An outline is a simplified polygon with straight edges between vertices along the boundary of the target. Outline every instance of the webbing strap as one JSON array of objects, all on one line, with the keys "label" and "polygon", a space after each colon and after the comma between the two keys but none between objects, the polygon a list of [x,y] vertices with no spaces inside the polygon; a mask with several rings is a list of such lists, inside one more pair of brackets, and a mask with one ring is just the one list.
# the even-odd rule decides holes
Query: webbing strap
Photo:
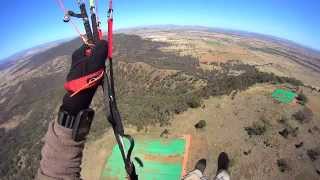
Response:
[{"label": "webbing strap", "polygon": [[[109,0],[108,19],[108,53],[109,71],[110,79],[109,79],[106,74],[105,82],[107,81],[109,101],[111,117],[109,120],[112,125],[117,142],[124,162],[126,171],[128,175],[130,180],[136,180],[138,179],[133,162],[131,160],[131,154],[133,150],[134,146],[134,142],[133,138],[129,135],[124,134],[124,131],[122,122],[119,111],[118,111],[116,102],[114,86],[113,69],[112,63],[113,41],[113,13],[112,0]],[[128,150],[127,154],[125,154],[125,148],[122,137],[127,138],[130,142],[130,146]]]}]

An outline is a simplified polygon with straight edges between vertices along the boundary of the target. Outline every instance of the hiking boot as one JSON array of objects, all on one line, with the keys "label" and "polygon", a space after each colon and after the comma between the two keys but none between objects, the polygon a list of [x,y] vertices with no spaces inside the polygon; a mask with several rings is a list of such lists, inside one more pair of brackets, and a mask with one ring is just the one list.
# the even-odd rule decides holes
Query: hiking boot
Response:
[{"label": "hiking boot", "polygon": [[227,171],[229,167],[229,163],[230,161],[228,156],[227,153],[223,152],[221,152],[218,157],[218,167],[217,172],[219,172],[223,170],[226,170]]},{"label": "hiking boot", "polygon": [[228,171],[229,165],[229,163],[230,161],[228,156],[227,153],[223,152],[219,154],[218,161],[217,175],[216,176],[214,179],[215,180],[230,180],[230,176]]},{"label": "hiking boot", "polygon": [[195,166],[195,169],[197,169],[201,171],[203,173],[204,173],[206,166],[206,159],[202,159],[198,160],[198,161]]}]

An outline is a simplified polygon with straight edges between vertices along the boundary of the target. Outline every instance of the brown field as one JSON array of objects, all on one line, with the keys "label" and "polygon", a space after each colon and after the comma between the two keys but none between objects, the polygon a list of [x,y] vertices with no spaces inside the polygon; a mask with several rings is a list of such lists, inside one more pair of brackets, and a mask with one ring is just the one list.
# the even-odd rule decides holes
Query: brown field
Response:
[{"label": "brown field", "polygon": [[155,41],[169,42],[173,45],[162,50],[164,51],[177,52],[181,55],[191,55],[199,58],[199,61],[204,63],[217,62],[215,63],[224,62],[231,60],[239,60],[245,63],[255,65],[260,65],[272,63],[272,65],[259,67],[260,70],[275,73],[276,75],[292,77],[299,79],[308,85],[312,85],[320,89],[320,71],[315,71],[292,60],[288,57],[281,56],[277,54],[260,51],[252,49],[252,47],[257,48],[267,48],[285,51],[289,51],[290,48],[275,43],[253,38],[249,38],[224,34],[220,33],[197,31],[171,31],[151,30],[148,32],[142,31],[133,32],[145,38],[149,38]]},{"label": "brown field", "polygon": [[[169,129],[169,137],[180,136],[184,134],[192,135],[190,156],[186,167],[191,171],[197,159],[204,158],[208,160],[206,174],[212,178],[216,172],[216,160],[219,153],[223,151],[227,152],[231,159],[231,178],[237,180],[245,180],[250,179],[254,180],[285,179],[300,180],[305,179],[314,180],[319,179],[320,160],[312,161],[307,154],[308,149],[319,147],[320,141],[320,131],[316,130],[320,127],[320,94],[305,87],[301,89],[309,100],[305,107],[295,102],[289,104],[281,104],[271,99],[271,94],[275,88],[287,88],[283,85],[259,84],[236,94],[234,99],[227,95],[211,97],[203,102],[201,107],[188,110],[173,117],[170,125],[164,127],[154,126],[145,127],[143,132],[138,132],[133,128],[126,128],[136,137],[143,137],[147,138],[158,137],[164,129]],[[217,33],[212,33],[193,31],[182,31],[184,32],[153,30],[143,30],[128,33],[136,34],[154,41],[169,42],[171,46],[160,49],[165,52],[175,52],[182,56],[189,55],[199,58],[201,68],[208,69],[218,68],[217,64],[226,62],[230,60],[239,60],[247,64],[259,66],[259,71],[272,72],[280,76],[293,77],[300,80],[306,85],[311,85],[316,88],[320,87],[320,73],[296,62],[287,57],[251,49],[248,47],[280,49],[284,51],[289,49],[278,44],[258,39],[240,37]],[[99,139],[87,145],[85,153],[85,157],[94,157],[84,159],[83,173],[84,179],[98,179],[105,160],[111,150],[110,142],[114,142],[109,131]],[[265,134],[254,136],[249,136],[244,128],[258,122],[267,122]],[[291,116],[296,112],[305,108],[310,109],[314,114],[308,122],[300,124]],[[284,138],[278,133],[285,128],[298,128],[297,133]],[[205,120],[208,124],[203,130],[195,130],[194,125],[200,120]],[[276,162],[283,158],[287,165],[285,172],[280,171]],[[295,145],[303,142],[303,146],[296,149]],[[287,119],[285,123],[279,122],[283,118]]]}]

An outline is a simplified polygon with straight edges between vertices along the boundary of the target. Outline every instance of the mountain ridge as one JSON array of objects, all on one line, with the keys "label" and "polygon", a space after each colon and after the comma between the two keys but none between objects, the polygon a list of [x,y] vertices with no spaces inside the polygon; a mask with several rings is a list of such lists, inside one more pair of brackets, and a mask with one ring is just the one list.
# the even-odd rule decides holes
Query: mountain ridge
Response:
[{"label": "mountain ridge", "polygon": [[[316,49],[300,43],[280,37],[275,36],[266,34],[241,30],[229,29],[225,28],[213,27],[203,26],[181,25],[177,25],[170,24],[166,25],[160,25],[140,26],[125,28],[121,28],[115,31],[117,33],[124,33],[129,31],[133,31],[137,29],[141,30],[142,29],[164,29],[162,30],[168,29],[172,30],[176,29],[191,30],[205,30],[209,32],[215,32],[228,34],[241,36],[251,38],[257,38],[277,43],[281,45],[289,45],[288,48],[294,48],[300,51],[306,51],[308,55],[310,55],[314,57],[320,61],[320,49]],[[12,65],[16,60],[24,58],[29,51],[37,50],[29,55],[35,55],[41,52],[56,46],[64,42],[71,40],[76,38],[66,38],[68,39],[63,39],[50,42],[38,45],[21,51],[13,54],[6,58],[0,59],[0,71]]]},{"label": "mountain ridge", "polygon": [[271,40],[282,41],[280,42],[291,44],[300,48],[307,50],[320,57],[320,49],[317,49],[300,43],[295,41],[280,37],[268,34],[265,34],[261,33],[242,30],[224,28],[216,27],[202,26],[182,25],[174,25],[168,24],[170,25],[159,25],[141,26],[125,28],[118,29],[117,31],[119,32],[123,32],[132,30],[137,29],[182,29],[187,30],[185,29],[194,30],[205,30],[213,32],[227,33],[231,34],[244,36],[251,37],[259,37],[266,40]]},{"label": "mountain ridge", "polygon": [[40,53],[45,51],[49,49],[57,46],[62,43],[74,38],[68,38],[66,39],[62,39],[49,42],[40,44],[33,47],[22,50],[11,55],[7,57],[0,59],[0,70],[6,69],[6,68],[11,66],[12,65],[16,62],[20,60],[32,57],[32,56]]}]

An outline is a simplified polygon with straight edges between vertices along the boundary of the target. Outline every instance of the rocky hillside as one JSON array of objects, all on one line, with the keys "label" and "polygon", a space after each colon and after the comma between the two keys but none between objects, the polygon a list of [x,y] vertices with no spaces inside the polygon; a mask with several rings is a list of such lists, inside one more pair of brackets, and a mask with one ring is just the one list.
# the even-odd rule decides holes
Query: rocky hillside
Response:
[{"label": "rocky hillside", "polygon": [[[277,76],[271,73],[260,72],[255,66],[244,64],[240,61],[230,59],[224,63],[215,64],[216,68],[207,70],[200,68],[199,60],[195,57],[187,55],[179,55],[174,52],[166,52],[161,50],[171,45],[165,42],[159,42],[133,35],[117,34],[115,38],[115,74],[119,107],[125,123],[135,126],[139,131],[148,125],[168,125],[173,115],[178,114],[190,108],[195,108],[200,106],[204,98],[233,93],[231,92],[244,90],[257,83],[288,83],[294,86],[302,85],[302,82],[293,78]],[[40,158],[40,152],[42,144],[41,140],[46,130],[49,121],[55,118],[62,97],[64,93],[63,84],[70,62],[71,53],[80,46],[81,41],[77,38],[32,56],[17,61],[13,64],[0,70],[0,147],[0,179],[33,179],[37,169]],[[101,96],[101,90],[94,99],[93,105],[97,114],[91,133],[90,139],[93,140],[101,135],[108,126],[107,122],[104,118],[104,108]]]}]

